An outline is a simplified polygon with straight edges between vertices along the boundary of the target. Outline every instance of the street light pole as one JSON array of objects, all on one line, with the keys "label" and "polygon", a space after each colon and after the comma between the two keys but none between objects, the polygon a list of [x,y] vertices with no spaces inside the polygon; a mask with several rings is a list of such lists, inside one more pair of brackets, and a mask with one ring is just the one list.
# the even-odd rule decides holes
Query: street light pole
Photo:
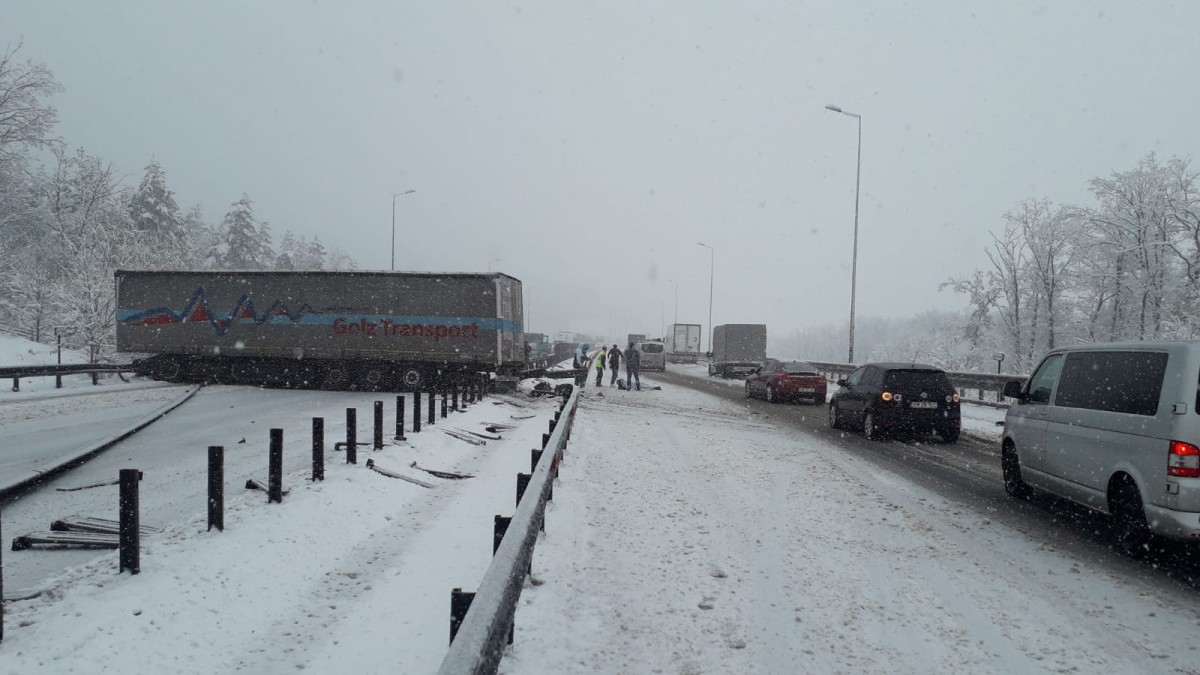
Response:
[{"label": "street light pole", "polygon": [[391,270],[395,272],[395,206],[397,197],[409,194],[414,193],[416,189],[410,189],[404,192],[392,194],[392,227],[391,250]]},{"label": "street light pole", "polygon": [[861,173],[861,115],[846,111],[837,106],[831,104],[824,107],[830,111],[856,118],[858,129],[858,139],[856,173],[855,200],[854,231],[852,259],[852,283],[850,309],[849,338],[848,362],[854,363],[855,304],[856,296],[856,275],[858,236],[859,206],[860,179]]},{"label": "street light pole", "polygon": [[699,245],[710,250],[710,291],[709,314],[710,338],[709,351],[712,351],[713,330],[712,319],[713,284],[714,259],[715,253],[713,247],[707,245],[702,242],[698,242]]},{"label": "street light pole", "polygon": [[667,279],[668,283],[673,283],[675,292],[674,317],[674,324],[678,324],[678,283],[672,280],[668,280]]}]

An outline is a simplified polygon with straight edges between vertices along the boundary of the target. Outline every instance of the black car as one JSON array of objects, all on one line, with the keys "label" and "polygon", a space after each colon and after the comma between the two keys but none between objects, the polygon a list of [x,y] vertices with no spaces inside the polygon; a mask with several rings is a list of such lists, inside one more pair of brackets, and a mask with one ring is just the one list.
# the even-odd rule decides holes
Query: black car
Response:
[{"label": "black car", "polygon": [[832,396],[829,405],[829,425],[837,430],[851,425],[862,428],[867,438],[874,440],[893,432],[923,433],[936,432],[947,442],[957,442],[961,428],[960,398],[944,371],[933,366],[913,363],[874,363],[861,366],[844,379],[837,380],[839,387]]}]

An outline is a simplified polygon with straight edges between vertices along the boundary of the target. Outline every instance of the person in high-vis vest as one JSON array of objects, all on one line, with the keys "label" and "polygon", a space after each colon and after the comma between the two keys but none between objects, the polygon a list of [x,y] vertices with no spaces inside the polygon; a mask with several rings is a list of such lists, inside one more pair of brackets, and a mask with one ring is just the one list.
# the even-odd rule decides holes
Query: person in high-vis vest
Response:
[{"label": "person in high-vis vest", "polygon": [[605,348],[601,347],[595,358],[596,372],[597,370],[596,381],[596,386],[603,386],[603,377],[605,365],[607,357],[607,353]]}]

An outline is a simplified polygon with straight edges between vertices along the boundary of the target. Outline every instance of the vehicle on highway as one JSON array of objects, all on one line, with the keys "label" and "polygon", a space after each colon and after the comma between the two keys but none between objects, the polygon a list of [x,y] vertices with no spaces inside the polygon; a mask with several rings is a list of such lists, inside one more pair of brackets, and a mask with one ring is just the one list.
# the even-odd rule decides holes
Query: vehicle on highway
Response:
[{"label": "vehicle on highway", "polygon": [[167,381],[209,381],[311,388],[419,391],[437,380],[470,376],[481,372],[498,373],[498,380],[515,383],[524,367],[522,281],[502,273],[485,274],[325,270],[248,271],[191,270],[116,271],[116,351],[149,355],[135,362],[140,372]]},{"label": "vehicle on highway", "polygon": [[727,378],[744,377],[754,372],[762,363],[766,356],[767,328],[765,324],[726,324],[714,328],[711,358],[708,368],[708,375]]},{"label": "vehicle on highway", "polygon": [[830,427],[838,429],[854,426],[861,428],[868,439],[875,440],[895,432],[917,434],[935,432],[950,444],[958,440],[961,429],[960,397],[944,371],[931,365],[911,363],[873,363],[861,366],[844,378],[837,381],[839,388],[831,397],[828,410]]},{"label": "vehicle on highway", "polygon": [[810,400],[813,404],[825,402],[827,390],[827,383],[824,376],[811,364],[799,361],[786,361],[775,359],[767,359],[761,363],[745,382],[746,398],[761,396],[769,402]]},{"label": "vehicle on highway", "polygon": [[642,372],[651,371],[663,372],[666,368],[666,358],[667,356],[664,343],[657,341],[645,341],[643,342],[638,342],[635,346],[640,355],[640,369]]},{"label": "vehicle on highway", "polygon": [[1035,488],[1111,515],[1118,547],[1133,556],[1146,551],[1151,533],[1196,541],[1200,530],[1200,342],[1139,342],[1099,344],[1056,349],[1046,355],[1027,382],[1008,381],[1003,394],[1017,400],[1007,411],[1000,455],[1007,493],[1023,499]]}]

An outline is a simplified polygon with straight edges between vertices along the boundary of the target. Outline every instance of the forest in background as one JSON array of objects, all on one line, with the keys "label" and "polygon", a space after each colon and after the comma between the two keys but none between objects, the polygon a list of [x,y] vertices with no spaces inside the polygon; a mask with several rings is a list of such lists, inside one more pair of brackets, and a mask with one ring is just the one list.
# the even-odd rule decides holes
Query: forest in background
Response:
[{"label": "forest in background", "polygon": [[285,229],[276,240],[269,223],[255,215],[253,201],[245,194],[234,200],[220,222],[209,222],[198,205],[183,210],[169,187],[165,169],[151,158],[137,187],[124,184],[112,165],[80,148],[72,149],[54,134],[57,114],[49,99],[63,89],[47,65],[19,59],[20,44],[0,52],[0,332],[51,343],[60,332],[65,347],[87,350],[94,362],[111,354],[114,340],[115,312],[114,270],[125,269],[354,269],[355,260],[314,236],[311,240]]}]

